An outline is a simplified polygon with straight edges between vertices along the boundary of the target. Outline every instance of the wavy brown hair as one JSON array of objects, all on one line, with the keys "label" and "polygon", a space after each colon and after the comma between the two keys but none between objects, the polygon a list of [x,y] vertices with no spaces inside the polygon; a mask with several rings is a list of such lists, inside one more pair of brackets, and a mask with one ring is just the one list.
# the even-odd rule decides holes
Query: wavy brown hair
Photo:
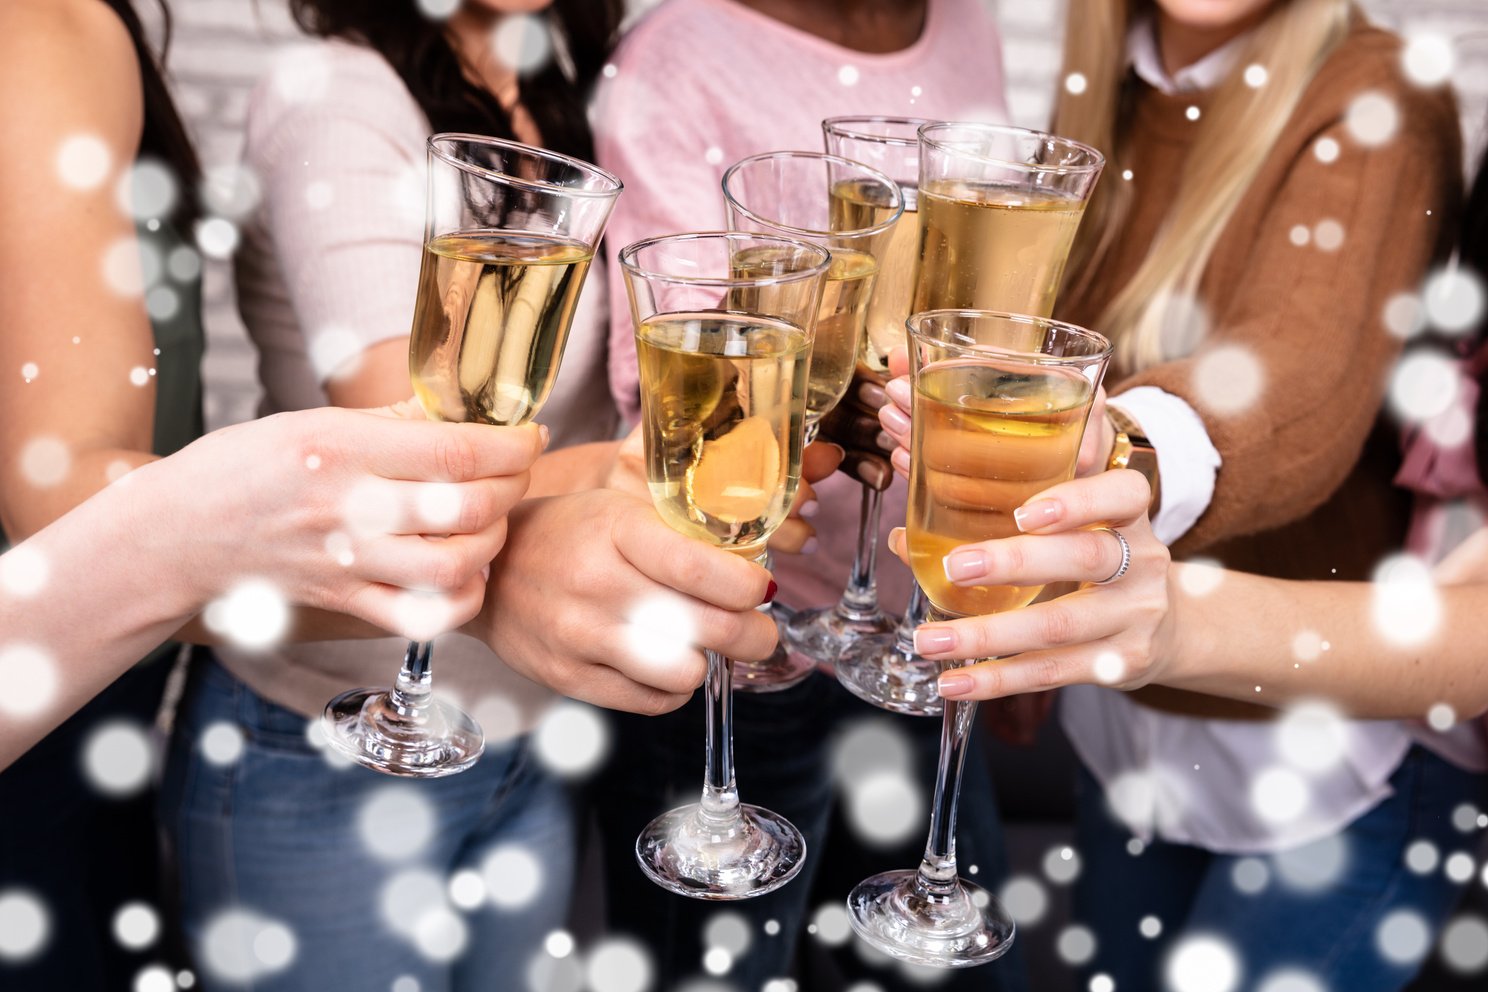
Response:
[{"label": "wavy brown hair", "polygon": [[[514,139],[510,116],[493,95],[469,79],[441,24],[423,14],[412,0],[290,0],[291,11],[303,30],[318,36],[339,38],[370,46],[392,66],[427,117],[434,132],[465,132]],[[593,138],[586,112],[587,97],[617,38],[623,11],[621,0],[557,0],[544,14],[555,42],[553,58],[519,80],[519,101],[533,119],[547,148],[587,160],[593,158]]]}]

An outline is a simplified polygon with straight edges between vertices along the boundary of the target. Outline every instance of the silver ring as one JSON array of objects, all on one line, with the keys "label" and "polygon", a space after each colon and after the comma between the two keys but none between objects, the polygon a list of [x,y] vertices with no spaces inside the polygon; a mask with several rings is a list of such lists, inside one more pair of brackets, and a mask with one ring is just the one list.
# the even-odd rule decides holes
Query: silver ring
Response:
[{"label": "silver ring", "polygon": [[1126,538],[1117,530],[1108,526],[1101,526],[1094,530],[1107,532],[1114,536],[1119,542],[1121,550],[1121,561],[1119,566],[1113,574],[1107,578],[1094,583],[1100,585],[1109,584],[1123,577],[1128,571],[1132,558],[1131,548]]}]

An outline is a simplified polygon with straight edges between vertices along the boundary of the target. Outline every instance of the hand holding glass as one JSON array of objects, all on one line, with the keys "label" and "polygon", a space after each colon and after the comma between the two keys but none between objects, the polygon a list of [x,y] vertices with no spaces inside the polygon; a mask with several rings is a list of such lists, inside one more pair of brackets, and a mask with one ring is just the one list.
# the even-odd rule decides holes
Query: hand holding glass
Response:
[{"label": "hand holding glass", "polygon": [[[429,419],[509,426],[524,424],[539,412],[555,381],[571,321],[586,274],[622,184],[610,174],[575,159],[512,142],[464,134],[436,134],[428,142],[428,194],[423,258],[410,343],[409,367],[415,394]],[[328,702],[323,719],[330,743],[354,761],[387,774],[432,778],[461,771],[478,759],[485,743],[479,726],[459,709],[431,697],[430,645],[411,642],[394,688],[352,690]]]}]

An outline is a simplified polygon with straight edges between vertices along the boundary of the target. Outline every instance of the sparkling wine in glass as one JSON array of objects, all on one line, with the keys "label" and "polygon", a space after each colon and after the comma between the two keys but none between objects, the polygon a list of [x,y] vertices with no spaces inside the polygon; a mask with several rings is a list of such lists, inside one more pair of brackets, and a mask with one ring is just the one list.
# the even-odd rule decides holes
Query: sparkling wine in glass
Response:
[{"label": "sparkling wine in glass", "polygon": [[[654,238],[625,247],[619,254],[635,321],[648,487],[659,515],[679,533],[760,561],[769,537],[786,516],[799,484],[813,331],[831,254],[822,247],[782,237],[738,232],[711,232]],[[805,855],[805,838],[783,816],[739,801],[732,751],[731,695],[734,661],[711,651],[707,653],[705,778],[700,800],[658,816],[637,837],[636,852],[641,868],[655,883],[677,894],[708,900],[742,900],[785,885],[799,871]]]},{"label": "sparkling wine in glass", "polygon": [[[611,174],[570,157],[512,142],[471,135],[443,133],[428,140],[428,195],[423,257],[410,342],[409,367],[414,392],[429,419],[506,426],[525,424],[539,412],[553,386],[580,291],[609,215],[623,185]],[[461,771],[477,761],[485,745],[480,727],[461,710],[431,696],[431,644],[410,642],[393,688],[356,688],[328,702],[323,719],[330,743],[357,763],[392,775],[435,778]]]},{"label": "sparkling wine in glass", "polygon": [[[1035,599],[1042,587],[956,586],[944,574],[944,556],[960,545],[1016,534],[1013,511],[1038,492],[1073,476],[1087,419],[1110,353],[1109,343],[1097,333],[1046,318],[980,310],[938,310],[915,314],[909,320],[913,391],[910,497],[907,534],[912,570],[931,605],[930,618],[942,620],[1021,608]],[[1003,954],[1013,942],[1014,921],[989,892],[958,877],[955,852],[956,810],[966,746],[977,703],[952,700],[943,705],[943,728],[928,841],[919,869],[885,872],[860,883],[848,897],[849,916],[854,930],[873,946],[897,958],[929,966],[962,967],[985,963]]]},{"label": "sparkling wine in glass", "polygon": [[[933,121],[919,118],[870,116],[830,118],[822,122],[826,152],[870,165],[891,178],[899,186],[904,211],[878,255],[879,269],[868,305],[858,357],[858,374],[882,381],[888,370],[888,352],[905,342],[904,320],[909,316],[918,248],[918,128]],[[887,636],[895,630],[894,619],[880,608],[876,583],[878,545],[883,491],[865,483],[862,488],[857,539],[853,564],[842,596],[834,606],[799,611],[782,626],[782,640],[791,651],[819,663],[838,666],[841,653],[862,639]],[[862,227],[886,208],[879,190],[852,181],[832,185],[832,211],[835,227]],[[873,649],[878,653],[893,651],[897,643],[877,641]],[[878,663],[872,672],[897,671],[892,664]],[[870,689],[866,698],[876,702],[879,694]],[[853,682],[843,682],[862,696]]]},{"label": "sparkling wine in glass", "polygon": [[[941,122],[923,124],[918,130],[919,185],[916,198],[918,225],[910,313],[943,308],[979,308],[1047,316],[1052,312],[1073,239],[1104,164],[1101,154],[1088,146],[1049,134],[1001,125]],[[916,591],[896,632],[862,639],[844,648],[835,664],[839,681],[861,698],[895,712],[938,716],[943,708],[935,687],[942,665],[914,654],[913,631],[925,620],[926,598]]]},{"label": "sparkling wine in glass", "polygon": [[[749,156],[730,167],[721,180],[731,229],[780,235],[819,245],[831,253],[811,354],[806,409],[806,444],[814,439],[820,419],[834,408],[847,391],[859,358],[882,255],[899,227],[904,202],[898,184],[879,171],[844,157],[816,152],[786,151]],[[778,691],[798,684],[816,667],[813,655],[787,652],[784,633],[790,621],[786,609],[771,610],[781,630],[781,644],[770,658],[758,663],[736,663],[736,674],[741,691]],[[758,262],[769,263],[770,248],[739,253],[744,275]]]}]

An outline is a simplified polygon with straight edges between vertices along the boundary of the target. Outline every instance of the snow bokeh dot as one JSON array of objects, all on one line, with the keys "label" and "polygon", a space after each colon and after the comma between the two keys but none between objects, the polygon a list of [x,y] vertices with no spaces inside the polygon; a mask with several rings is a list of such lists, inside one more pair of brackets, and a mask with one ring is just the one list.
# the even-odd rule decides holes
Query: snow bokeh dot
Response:
[{"label": "snow bokeh dot", "polygon": [[1078,967],[1088,962],[1094,957],[1096,950],[1096,940],[1092,930],[1082,925],[1076,924],[1065,927],[1058,936],[1056,942],[1056,950],[1061,960],[1072,966]]},{"label": "snow bokeh dot", "polygon": [[1426,717],[1428,725],[1434,730],[1441,732],[1445,732],[1451,729],[1457,722],[1457,716],[1454,710],[1450,705],[1443,703],[1437,703],[1429,708]]},{"label": "snow bokeh dot", "polygon": [[1341,713],[1334,706],[1319,702],[1307,702],[1290,707],[1276,724],[1276,743],[1279,754],[1293,767],[1310,772],[1324,772],[1334,767],[1343,759],[1349,743],[1348,726]]},{"label": "snow bokeh dot", "polygon": [[680,664],[692,654],[699,632],[693,610],[687,599],[674,593],[663,591],[643,597],[631,608],[621,633],[622,643],[634,659],[646,666],[670,667]]},{"label": "snow bokeh dot", "polygon": [[1176,945],[1168,958],[1164,969],[1168,986],[1174,992],[1235,992],[1242,976],[1239,957],[1230,945],[1216,937],[1203,935],[1186,937]]},{"label": "snow bokeh dot", "polygon": [[153,908],[143,902],[132,902],[121,906],[112,919],[112,931],[116,941],[123,947],[132,950],[139,950],[147,947],[154,943],[160,932],[160,918]]},{"label": "snow bokeh dot", "polygon": [[1259,88],[1265,85],[1269,78],[1269,73],[1265,66],[1257,63],[1253,63],[1245,68],[1243,75],[1244,83],[1252,88]]},{"label": "snow bokeh dot", "polygon": [[1044,886],[1035,879],[1027,876],[1015,876],[1007,881],[998,895],[999,900],[1018,925],[1025,927],[1034,925],[1041,921],[1046,913],[1049,905],[1049,899]]},{"label": "snow bokeh dot", "polygon": [[438,817],[428,798],[421,791],[409,786],[394,785],[378,787],[363,801],[357,813],[357,832],[366,851],[381,861],[394,862],[411,860],[420,856],[434,838]]},{"label": "snow bokeh dot", "polygon": [[211,602],[203,613],[203,620],[208,629],[230,640],[235,646],[248,650],[262,650],[280,642],[289,629],[291,614],[289,605],[281,591],[271,583],[262,579],[248,579],[237,584],[224,596]]},{"label": "snow bokeh dot", "polygon": [[860,77],[860,72],[854,65],[844,65],[839,68],[837,75],[838,81],[843,87],[850,87],[856,85]]},{"label": "snow bokeh dot", "polygon": [[1272,854],[1271,863],[1279,883],[1292,890],[1302,892],[1319,892],[1335,886],[1343,877],[1349,863],[1348,843],[1343,834],[1334,834],[1300,846],[1285,849]]},{"label": "snow bokeh dot", "polygon": [[1339,159],[1340,147],[1335,139],[1328,137],[1323,137],[1313,144],[1313,152],[1317,160],[1325,164],[1331,164]]},{"label": "snow bokeh dot", "polygon": [[1287,969],[1267,975],[1256,992],[1330,992],[1314,975],[1298,969]]},{"label": "snow bokeh dot", "polygon": [[1451,39],[1440,34],[1423,32],[1409,35],[1402,53],[1402,66],[1407,78],[1418,86],[1427,87],[1439,86],[1450,78],[1455,67],[1455,55]]},{"label": "snow bokeh dot", "polygon": [[910,839],[923,825],[923,787],[901,771],[880,769],[851,784],[845,795],[845,814],[850,826],[860,839],[873,846],[888,847]]},{"label": "snow bokeh dot", "polygon": [[1388,393],[1390,406],[1397,416],[1407,423],[1420,423],[1438,416],[1447,411],[1457,399],[1460,380],[1456,362],[1448,355],[1433,349],[1419,348],[1403,356],[1396,365],[1389,382]]},{"label": "snow bokeh dot", "polygon": [[1430,929],[1426,920],[1416,910],[1398,909],[1390,912],[1380,922],[1375,933],[1375,947],[1386,960],[1397,965],[1412,965],[1421,960],[1428,951],[1430,942]]},{"label": "snow bokeh dot", "polygon": [[1064,84],[1066,91],[1073,95],[1083,94],[1088,87],[1088,82],[1086,77],[1082,73],[1076,72],[1072,72],[1065,77]]},{"label": "snow bokeh dot", "polygon": [[1407,553],[1386,557],[1373,572],[1371,614],[1376,631],[1393,644],[1406,647],[1426,642],[1436,631],[1440,623],[1442,610],[1439,593],[1426,562]]},{"label": "snow bokeh dot", "polygon": [[1430,841],[1418,840],[1413,842],[1408,846],[1404,855],[1405,864],[1410,871],[1418,875],[1428,875],[1437,868],[1440,858],[1438,850]]},{"label": "snow bokeh dot", "polygon": [[237,226],[231,221],[222,217],[209,217],[197,223],[195,233],[197,246],[206,257],[221,260],[227,259],[236,251],[240,236]]},{"label": "snow bokeh dot", "polygon": [[162,965],[150,965],[140,970],[136,975],[132,986],[133,992],[174,992],[176,985],[173,974]]},{"label": "snow bokeh dot", "polygon": [[1443,871],[1447,878],[1457,884],[1464,884],[1470,881],[1475,871],[1476,867],[1472,856],[1466,852],[1458,851],[1448,856],[1445,862]]},{"label": "snow bokeh dot", "polygon": [[167,165],[152,159],[140,159],[120,179],[114,191],[119,208],[128,216],[140,221],[167,216],[175,206],[179,197],[178,185],[174,173]]},{"label": "snow bokeh dot", "polygon": [[1089,992],[1115,992],[1116,988],[1114,980],[1108,975],[1103,973],[1099,973],[1091,977],[1087,987]]},{"label": "snow bokeh dot", "polygon": [[1074,881],[1079,875],[1081,868],[1081,860],[1077,851],[1071,846],[1059,846],[1048,850],[1044,856],[1042,864],[1044,873],[1054,884],[1067,885]]},{"label": "snow bokeh dot", "polygon": [[653,979],[653,967],[646,951],[639,943],[624,939],[608,939],[597,944],[588,956],[586,974],[591,992],[643,992],[649,988]]},{"label": "snow bokeh dot", "polygon": [[1422,295],[1427,317],[1432,325],[1446,333],[1458,334],[1475,328],[1484,315],[1486,291],[1482,279],[1469,270],[1461,267],[1447,267],[1435,271],[1427,278]]},{"label": "snow bokeh dot", "polygon": [[605,758],[609,743],[608,730],[602,718],[593,707],[573,701],[562,701],[549,708],[533,732],[532,745],[535,756],[549,770],[562,777],[580,777],[594,771]]},{"label": "snow bokeh dot", "polygon": [[19,455],[19,468],[26,481],[37,488],[53,488],[65,480],[71,471],[72,459],[70,447],[62,439],[49,435],[34,437],[24,445]]},{"label": "snow bokeh dot", "polygon": [[73,189],[86,191],[97,188],[107,177],[112,166],[112,155],[106,143],[96,135],[85,133],[69,135],[58,146],[55,163],[58,176],[65,185]]},{"label": "snow bokeh dot", "polygon": [[428,960],[438,962],[452,961],[464,951],[469,939],[468,926],[460,916],[447,906],[440,905],[429,909],[419,915],[414,924],[412,936],[415,948]]},{"label": "snow bokeh dot", "polygon": [[552,39],[543,18],[528,14],[512,14],[502,18],[492,33],[492,45],[495,56],[503,64],[520,74],[529,75],[539,70],[549,62],[553,55]]},{"label": "snow bokeh dot", "polygon": [[198,951],[198,958],[203,969],[224,982],[248,983],[283,970],[293,961],[297,949],[295,937],[285,924],[248,909],[235,908],[221,912],[205,926]]},{"label": "snow bokeh dot", "polygon": [[1469,975],[1479,974],[1488,969],[1488,925],[1480,916],[1464,915],[1453,920],[1445,927],[1440,944],[1440,953],[1443,960],[1451,969],[1460,974]]},{"label": "snow bokeh dot", "polygon": [[136,794],[147,785],[154,762],[153,750],[145,730],[141,725],[130,721],[116,720],[103,724],[90,733],[83,746],[82,764],[86,778],[95,789],[107,796],[121,798]]},{"label": "snow bokeh dot", "polygon": [[1264,390],[1264,370],[1258,358],[1248,349],[1240,345],[1231,344],[1214,347],[1196,360],[1193,371],[1193,384],[1202,405],[1218,415],[1234,415],[1250,409],[1260,398]]},{"label": "snow bokeh dot", "polygon": [[812,918],[811,931],[819,941],[829,946],[838,946],[847,942],[851,934],[851,927],[847,912],[842,905],[832,902],[820,906]]},{"label": "snow bokeh dot", "polygon": [[1419,296],[1409,292],[1402,292],[1392,296],[1387,300],[1382,313],[1382,320],[1388,332],[1399,339],[1407,339],[1416,335],[1425,328],[1426,310]]},{"label": "snow bokeh dot", "polygon": [[417,0],[420,11],[427,17],[433,20],[443,20],[449,17],[460,6],[460,0]]},{"label": "snow bokeh dot", "polygon": [[1272,767],[1255,776],[1251,783],[1250,798],[1252,808],[1263,821],[1272,824],[1288,823],[1297,819],[1305,812],[1310,802],[1310,789],[1305,779],[1295,771],[1282,767]]},{"label": "snow bokeh dot", "polygon": [[531,850],[523,845],[513,843],[499,845],[490,850],[482,860],[480,871],[489,900],[498,909],[509,912],[519,910],[531,905],[541,893],[543,877],[541,862]]},{"label": "snow bokeh dot", "polygon": [[1346,109],[1344,125],[1351,138],[1360,145],[1366,147],[1382,146],[1391,140],[1397,132],[1399,124],[1399,109],[1390,97],[1378,91],[1365,91],[1354,98]]},{"label": "snow bokeh dot", "polygon": [[50,916],[45,906],[37,896],[26,890],[11,888],[0,891],[0,961],[17,965],[32,959],[44,949],[50,937],[51,925]]},{"label": "snow bokeh dot", "polygon": [[203,756],[209,763],[222,767],[234,764],[242,755],[245,744],[245,739],[242,729],[235,724],[225,721],[216,721],[208,726],[203,732],[199,743]]},{"label": "snow bokeh dot", "polygon": [[46,556],[32,545],[23,543],[0,555],[0,590],[7,595],[22,599],[34,597],[44,589],[50,576],[50,565]]},{"label": "snow bokeh dot", "polygon": [[453,873],[448,884],[448,893],[450,901],[456,906],[465,910],[472,910],[477,908],[486,900],[487,892],[482,876],[477,872],[467,868]]},{"label": "snow bokeh dot", "polygon": [[1156,915],[1146,915],[1139,921],[1138,930],[1141,936],[1148,939],[1154,939],[1161,935],[1163,928],[1161,921]]},{"label": "snow bokeh dot", "polygon": [[704,927],[703,939],[706,946],[722,949],[733,957],[743,956],[748,950],[752,941],[752,930],[749,919],[739,912],[727,911],[715,914]]},{"label": "snow bokeh dot", "polygon": [[1195,598],[1201,598],[1210,595],[1222,584],[1225,574],[1222,564],[1214,559],[1195,557],[1184,562],[1179,577],[1179,586],[1186,595]]}]

